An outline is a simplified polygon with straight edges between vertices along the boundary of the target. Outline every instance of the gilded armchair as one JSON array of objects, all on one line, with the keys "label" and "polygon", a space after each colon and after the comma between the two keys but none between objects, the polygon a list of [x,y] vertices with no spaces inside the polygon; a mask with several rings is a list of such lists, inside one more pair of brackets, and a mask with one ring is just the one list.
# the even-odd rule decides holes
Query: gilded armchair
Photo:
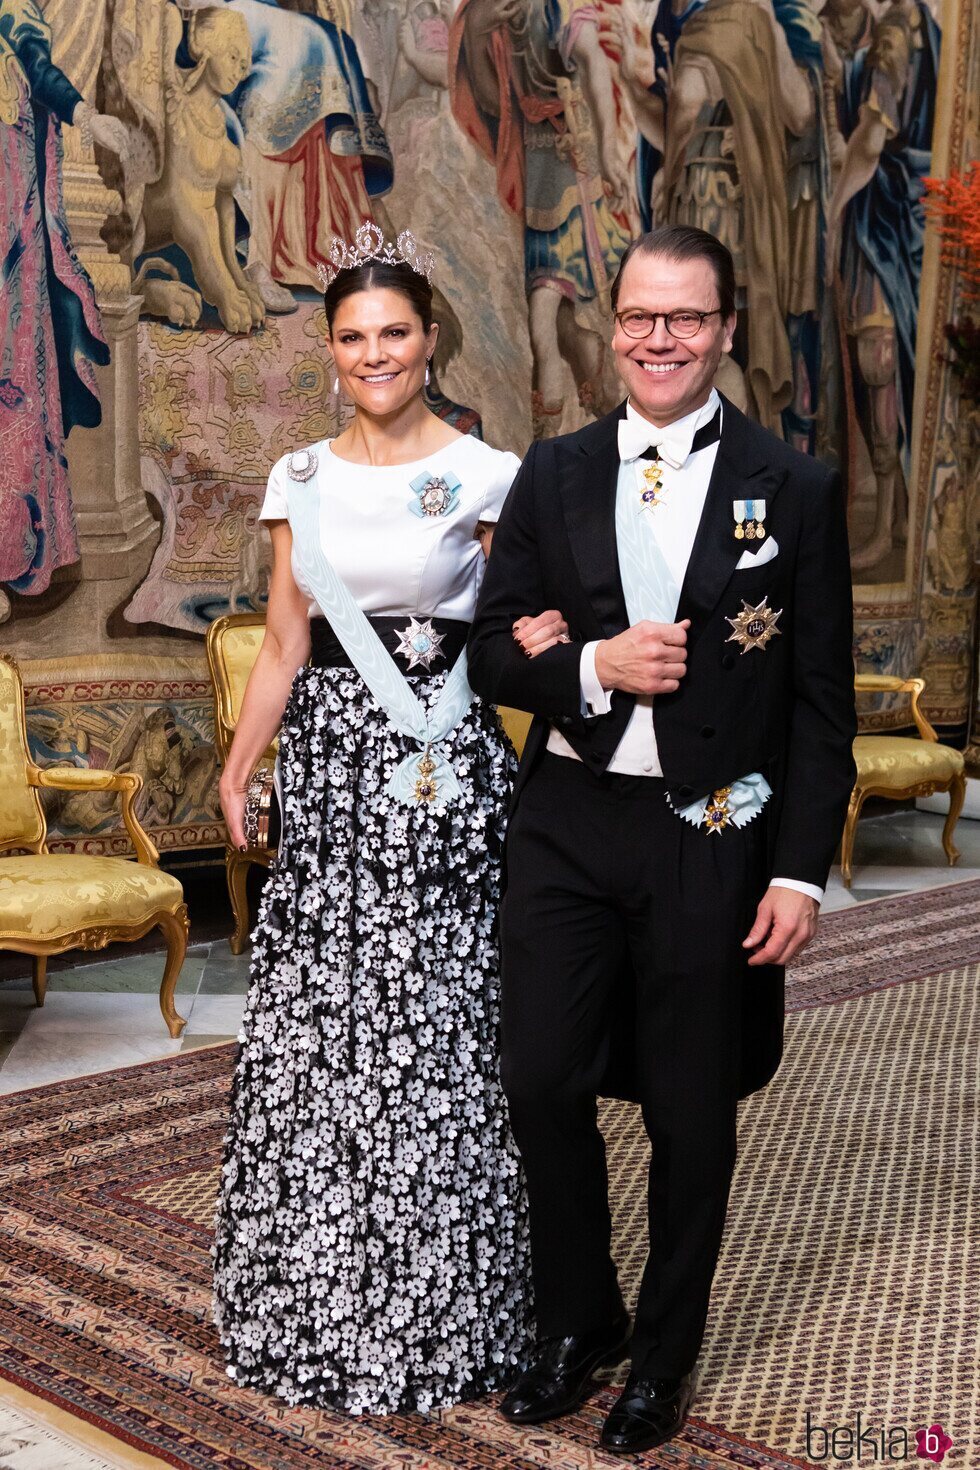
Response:
[{"label": "gilded armchair", "polygon": [[[35,1004],[44,1006],[48,957],[75,948],[95,951],[112,942],[133,941],[160,927],[166,942],[166,960],[160,990],[160,1008],[172,1037],[179,1037],[185,1024],[175,1009],[174,992],[187,947],[188,919],[181,882],[158,868],[158,852],[136,816],[133,801],[143,785],[139,774],[75,768],[71,766],[40,768],[30,758],[27,740],[23,684],[15,661],[0,654],[0,949],[31,955]],[[46,822],[38,791],[119,791],[125,827],[138,859],[49,853]]]},{"label": "gilded armchair", "polygon": [[955,865],[960,855],[953,843],[953,833],[965,800],[966,782],[962,753],[940,743],[936,732],[920,708],[919,701],[926,683],[920,678],[903,679],[884,675],[860,674],[855,677],[855,689],[860,692],[909,693],[911,712],[919,738],[887,735],[858,735],[853,747],[857,776],[849,804],[841,851],[841,868],[845,886],[850,887],[853,850],[858,820],[864,802],[871,795],[897,801],[949,791],[950,805],[942,836],[942,844],[950,865]]},{"label": "gilded armchair", "polygon": [[[265,617],[257,613],[228,615],[218,618],[209,627],[206,642],[206,650],[214,694],[215,744],[219,760],[224,765],[233,739],[247,682],[264,637]],[[240,954],[244,949],[250,927],[246,884],[249,865],[254,863],[267,868],[276,854],[272,848],[255,849],[243,854],[226,841],[225,858],[227,885],[236,927],[228,943],[233,954]],[[264,756],[262,764],[271,765],[275,758],[277,742],[273,742]]]}]

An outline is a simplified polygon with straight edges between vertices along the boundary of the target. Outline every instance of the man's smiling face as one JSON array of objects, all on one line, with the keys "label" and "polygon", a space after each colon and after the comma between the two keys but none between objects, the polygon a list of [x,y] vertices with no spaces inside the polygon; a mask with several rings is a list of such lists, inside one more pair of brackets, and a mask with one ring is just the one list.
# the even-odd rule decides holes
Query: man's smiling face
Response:
[{"label": "man's smiling face", "polygon": [[[706,402],[723,352],[731,350],[735,316],[709,315],[694,336],[682,339],[670,335],[663,320],[658,319],[649,337],[631,338],[616,321],[612,344],[619,370],[634,408],[661,427],[691,413]],[[637,252],[629,260],[622,275],[616,314],[633,310],[660,314],[684,308],[697,312],[719,312],[719,294],[714,268],[707,258],[677,261],[661,255]]]}]

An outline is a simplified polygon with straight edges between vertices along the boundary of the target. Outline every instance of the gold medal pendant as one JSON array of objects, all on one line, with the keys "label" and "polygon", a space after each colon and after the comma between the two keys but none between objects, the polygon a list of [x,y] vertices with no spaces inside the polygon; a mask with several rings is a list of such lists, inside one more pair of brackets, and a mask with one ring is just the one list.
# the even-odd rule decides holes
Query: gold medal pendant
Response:
[{"label": "gold medal pendant", "polygon": [[417,767],[419,778],[415,781],[414,793],[417,804],[429,804],[437,797],[437,784],[432,778],[436,765],[427,749],[419,761]]},{"label": "gold medal pendant", "polygon": [[749,520],[745,528],[745,535],[749,540],[756,538],[756,527],[754,521]]},{"label": "gold medal pendant", "polygon": [[741,540],[745,538],[745,531],[743,525],[740,523],[736,523],[734,530],[734,535],[736,539]]},{"label": "gold medal pendant", "polygon": [[722,832],[731,822],[732,812],[727,799],[731,792],[731,787],[724,787],[714,792],[706,805],[702,823],[709,832]]},{"label": "gold medal pendant", "polygon": [[643,508],[652,510],[663,503],[664,488],[662,479],[663,467],[658,460],[643,468],[642,473],[644,484],[640,497]]},{"label": "gold medal pendant", "polygon": [[733,618],[725,616],[734,631],[726,641],[735,641],[741,645],[743,655],[750,649],[759,649],[764,651],[771,638],[780,634],[781,630],[775,626],[783,610],[776,611],[768,607],[766,596],[758,605],[753,607],[743,599],[743,610]]}]

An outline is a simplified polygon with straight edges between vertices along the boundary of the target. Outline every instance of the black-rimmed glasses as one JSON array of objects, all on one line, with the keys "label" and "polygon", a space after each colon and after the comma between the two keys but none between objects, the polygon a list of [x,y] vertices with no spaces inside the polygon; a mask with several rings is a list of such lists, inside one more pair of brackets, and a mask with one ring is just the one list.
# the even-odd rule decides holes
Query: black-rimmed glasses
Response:
[{"label": "black-rimmed glasses", "polygon": [[700,331],[706,318],[722,313],[720,308],[703,312],[685,308],[678,308],[666,313],[654,313],[640,309],[633,308],[615,313],[615,319],[626,334],[631,338],[642,339],[652,334],[658,320],[662,318],[668,333],[678,339],[691,338]]}]

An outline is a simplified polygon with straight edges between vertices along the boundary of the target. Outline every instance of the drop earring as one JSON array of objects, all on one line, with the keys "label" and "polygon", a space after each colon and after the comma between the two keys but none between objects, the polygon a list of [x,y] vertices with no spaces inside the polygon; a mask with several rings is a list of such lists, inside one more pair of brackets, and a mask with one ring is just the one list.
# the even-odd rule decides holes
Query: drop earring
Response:
[{"label": "drop earring", "polygon": [[334,396],[339,396],[340,390],[339,375],[335,375],[333,383],[333,390]]},{"label": "drop earring", "polygon": [[431,376],[430,371],[429,360],[427,359],[424,378],[424,386],[429,386]]}]

